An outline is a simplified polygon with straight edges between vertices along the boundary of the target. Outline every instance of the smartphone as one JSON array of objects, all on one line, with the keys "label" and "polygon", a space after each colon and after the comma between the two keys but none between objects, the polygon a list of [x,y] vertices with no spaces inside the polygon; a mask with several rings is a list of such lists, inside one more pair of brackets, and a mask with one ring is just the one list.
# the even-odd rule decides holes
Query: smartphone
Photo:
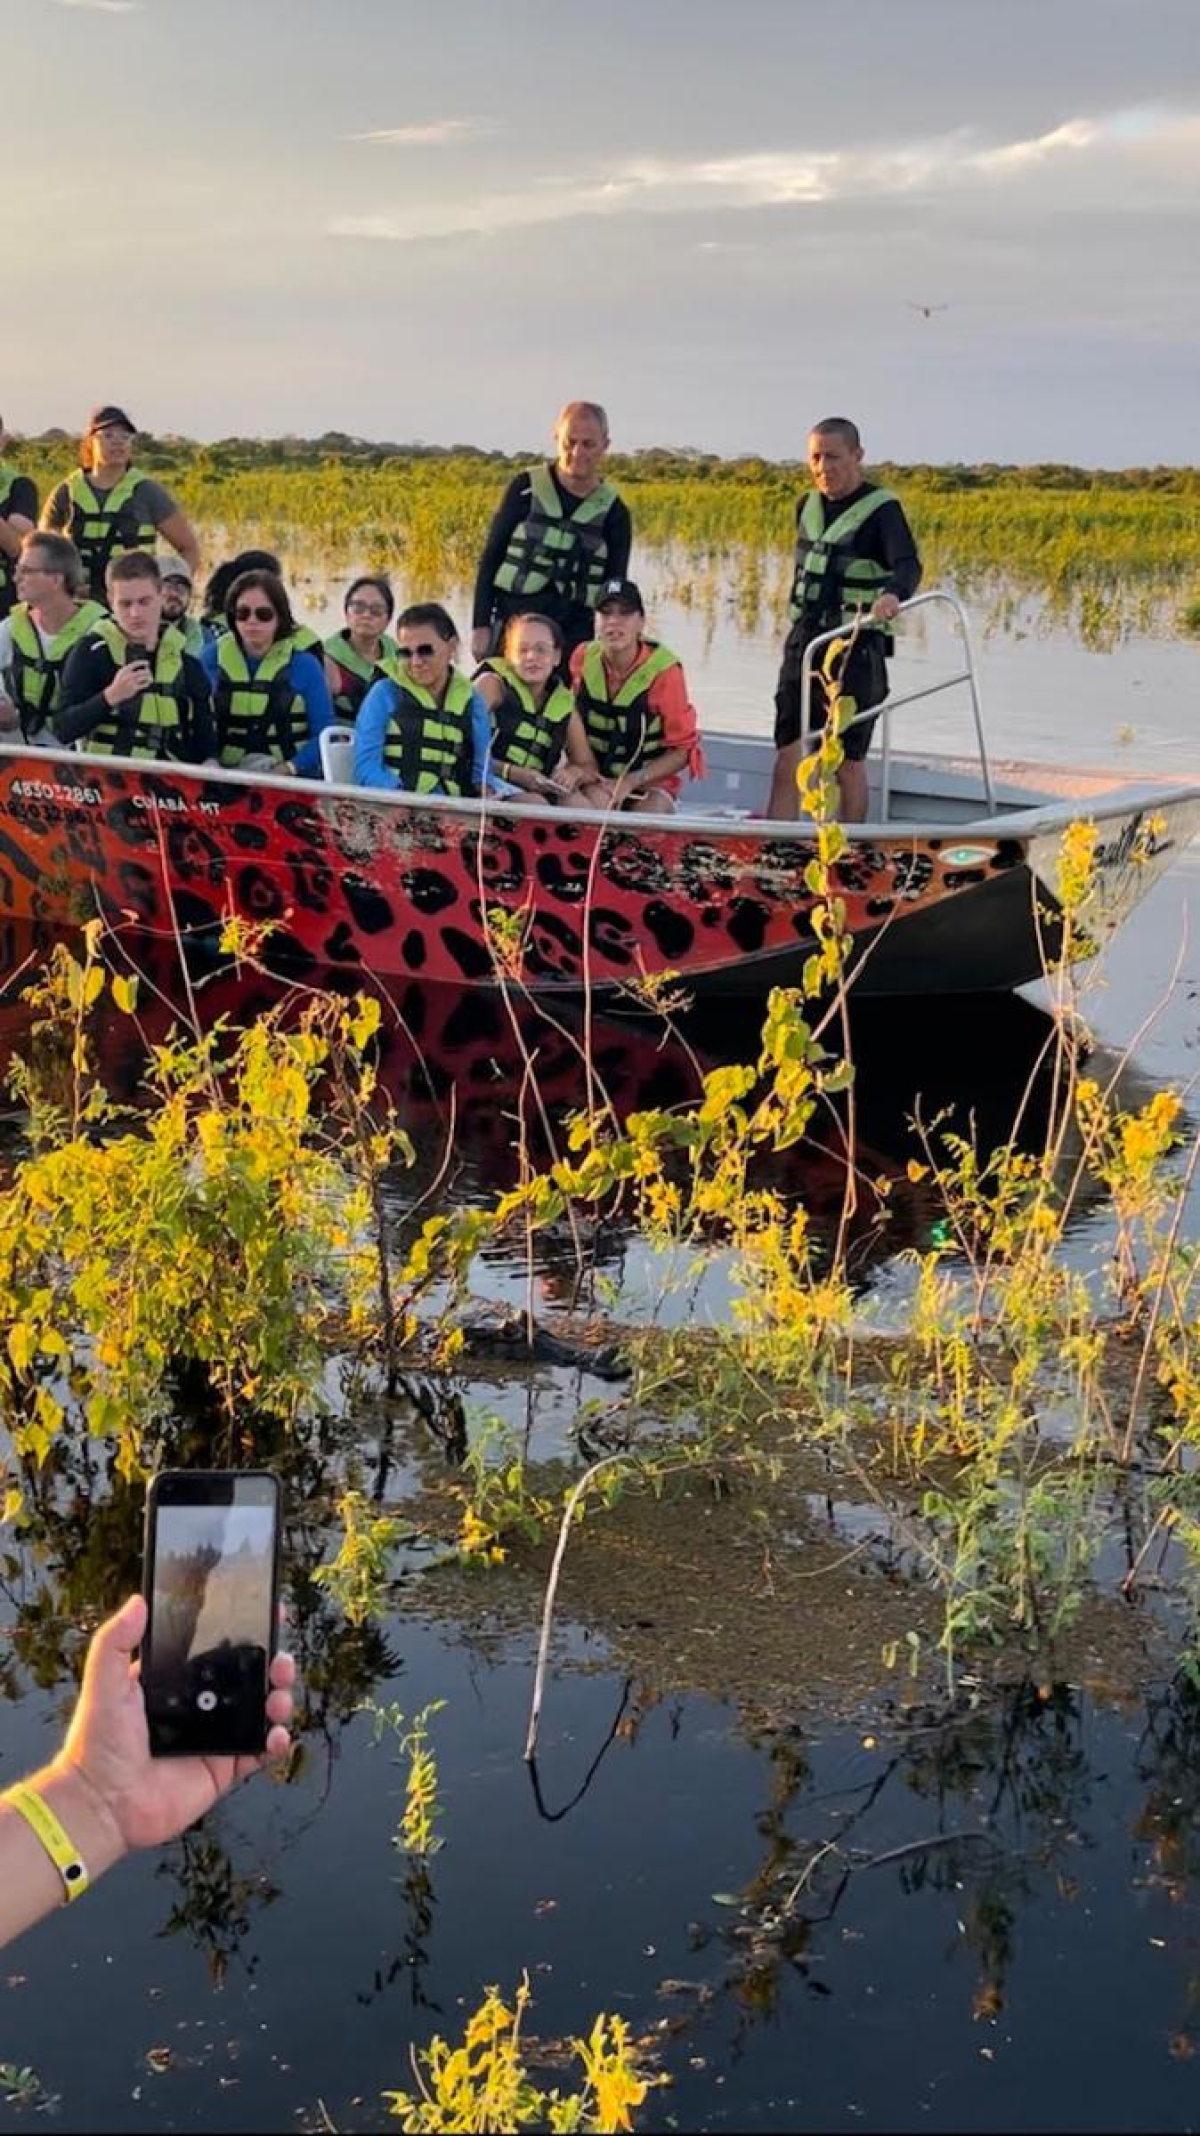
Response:
[{"label": "smartphone", "polygon": [[269,1660],[276,1646],[280,1539],[280,1497],[277,1479],[266,1471],[161,1471],[152,1481],[147,1501],[144,1588],[149,1611],[140,1667],[152,1756],[261,1753],[265,1746]]}]

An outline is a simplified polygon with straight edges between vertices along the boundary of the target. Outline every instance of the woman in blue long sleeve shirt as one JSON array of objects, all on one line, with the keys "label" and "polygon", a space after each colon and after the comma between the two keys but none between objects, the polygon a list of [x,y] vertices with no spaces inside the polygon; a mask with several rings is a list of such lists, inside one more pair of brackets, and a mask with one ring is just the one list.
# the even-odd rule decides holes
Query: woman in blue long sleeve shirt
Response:
[{"label": "woman in blue long sleeve shirt", "polygon": [[203,660],[213,686],[221,765],[258,770],[276,769],[311,778],[321,778],[320,733],[334,721],[328,684],[320,660],[295,644],[296,626],[283,582],[271,570],[253,569],[241,574],[229,588],[224,611],[229,631],[205,648]]},{"label": "woman in blue long sleeve shirt", "polygon": [[485,702],[454,666],[460,643],[453,621],[441,604],[421,603],[403,610],[396,623],[396,648],[402,671],[399,682],[383,677],[368,690],[355,721],[354,765],[356,783],[368,787],[452,796],[513,793],[515,789],[490,771],[491,725]]}]

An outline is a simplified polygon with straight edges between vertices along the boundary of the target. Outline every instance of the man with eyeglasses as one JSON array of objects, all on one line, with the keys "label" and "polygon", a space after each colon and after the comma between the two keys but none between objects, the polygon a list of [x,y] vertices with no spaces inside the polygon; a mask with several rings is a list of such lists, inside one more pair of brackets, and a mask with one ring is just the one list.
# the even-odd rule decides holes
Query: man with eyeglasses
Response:
[{"label": "man with eyeglasses", "polygon": [[111,613],[69,654],[53,725],[60,741],[86,752],[196,763],[215,758],[216,741],[208,677],[200,661],[186,649],[182,633],[165,619],[160,571],[154,558],[134,551],[112,560],[107,573]]},{"label": "man with eyeglasses", "polygon": [[16,599],[14,570],[24,536],[36,527],[38,508],[38,492],[33,482],[5,457],[13,443],[0,416],[0,620],[8,615]]},{"label": "man with eyeglasses", "polygon": [[58,705],[64,668],[69,654],[106,615],[101,603],[83,597],[85,578],[82,563],[72,543],[64,537],[32,530],[24,536],[14,575],[18,599],[10,615],[0,623],[0,728],[19,731],[25,741],[38,746],[59,746],[50,720]]}]

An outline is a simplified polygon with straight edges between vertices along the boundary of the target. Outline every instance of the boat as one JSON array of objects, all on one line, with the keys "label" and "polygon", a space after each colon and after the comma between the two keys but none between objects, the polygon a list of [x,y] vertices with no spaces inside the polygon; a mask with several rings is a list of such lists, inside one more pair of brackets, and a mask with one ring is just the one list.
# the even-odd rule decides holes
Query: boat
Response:
[{"label": "boat", "polygon": [[[344,733],[323,736],[326,780],[181,766],[8,743],[0,746],[0,915],[60,935],[97,916],[161,939],[216,938],[229,918],[261,924],[271,963],[294,978],[345,969],[428,983],[490,987],[515,978],[533,994],[618,993],[675,975],[692,996],[761,996],[769,986],[799,984],[814,947],[816,825],[762,820],[773,750],[768,740],[705,732],[706,775],[688,786],[675,815],[604,813],[535,801],[453,799],[364,789],[347,782]],[[1064,832],[1081,817],[1095,824],[1094,885],[1086,911],[1087,947],[1100,949],[1200,827],[1200,784],[1132,783],[1111,772],[991,763],[986,750],[966,618],[955,597],[936,591],[905,605],[948,602],[960,626],[965,669],[882,708],[883,747],[871,761],[871,820],[851,827],[830,879],[853,939],[852,984],[863,997],[1008,991],[1039,977],[1061,948],[1060,872]],[[893,716],[902,706],[957,682],[970,689],[977,753],[963,758],[906,754],[892,749]]]}]

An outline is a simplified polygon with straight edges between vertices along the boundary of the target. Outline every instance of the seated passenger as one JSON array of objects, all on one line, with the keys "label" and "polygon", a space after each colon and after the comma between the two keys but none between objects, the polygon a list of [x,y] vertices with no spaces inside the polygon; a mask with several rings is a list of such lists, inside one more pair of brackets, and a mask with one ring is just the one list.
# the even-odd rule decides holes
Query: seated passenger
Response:
[{"label": "seated passenger", "polygon": [[220,764],[254,771],[273,770],[314,778],[321,778],[319,734],[332,723],[332,707],[323,668],[313,653],[300,647],[286,591],[277,575],[265,569],[249,569],[234,581],[225,598],[225,635],[205,648],[204,664],[213,685]]},{"label": "seated passenger", "polygon": [[60,699],[63,670],[69,653],[106,617],[102,603],[83,598],[87,578],[75,546],[64,536],[31,531],[25,535],[13,573],[18,599],[10,614],[0,624],[0,729],[19,728],[23,739],[38,746],[58,746],[50,721]]},{"label": "seated passenger", "polygon": [[208,635],[202,622],[189,613],[193,587],[190,570],[179,558],[166,553],[157,559],[162,586],[164,619],[181,632],[188,652],[201,659]]},{"label": "seated passenger", "polygon": [[[228,628],[225,612],[229,592],[236,580],[249,570],[265,570],[282,580],[283,570],[279,558],[271,552],[259,549],[247,549],[216,566],[207,581],[201,608],[201,626],[207,637],[220,638]],[[309,626],[294,620],[293,636],[297,649],[314,653],[323,660],[323,647],[319,634]]]},{"label": "seated passenger", "polygon": [[324,640],[324,664],[336,720],[352,726],[369,688],[382,675],[395,674],[395,653],[384,634],[394,612],[394,596],[386,577],[367,575],[356,578],[348,588],[344,602],[345,628]]},{"label": "seated passenger", "polygon": [[187,651],[181,631],[165,620],[160,569],[152,556],[134,551],[117,556],[109,565],[107,582],[110,612],[68,656],[53,725],[58,742],[89,752],[197,763],[214,756],[215,742],[209,681],[200,661]]},{"label": "seated passenger", "polygon": [[492,737],[485,702],[453,664],[460,646],[454,623],[440,603],[422,603],[404,609],[396,624],[397,664],[396,676],[382,676],[367,692],[355,723],[355,783],[372,788],[454,796],[513,791],[487,769]]},{"label": "seated passenger", "polygon": [[579,801],[585,806],[671,813],[682,772],[698,777],[704,770],[695,711],[691,704],[681,663],[668,649],[643,635],[645,616],[640,590],[629,580],[607,581],[596,604],[596,642],[577,647],[571,658],[571,676],[591,758],[579,790]]},{"label": "seated passenger", "polygon": [[559,623],[538,613],[511,617],[504,627],[501,652],[483,661],[474,678],[477,690],[493,721],[492,762],[496,772],[518,789],[559,803],[574,795],[596,768],[572,694],[557,675],[564,642]]}]

